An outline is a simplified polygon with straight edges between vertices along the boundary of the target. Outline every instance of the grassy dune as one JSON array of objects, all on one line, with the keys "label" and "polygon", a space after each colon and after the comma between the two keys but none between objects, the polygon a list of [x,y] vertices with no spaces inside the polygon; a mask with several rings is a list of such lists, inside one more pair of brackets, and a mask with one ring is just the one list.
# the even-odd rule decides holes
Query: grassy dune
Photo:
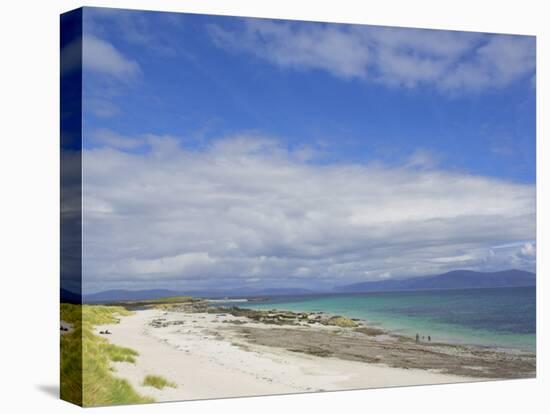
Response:
[{"label": "grassy dune", "polygon": [[76,404],[89,407],[97,406],[153,402],[152,398],[139,395],[126,380],[114,377],[110,361],[121,361],[134,363],[138,353],[131,349],[112,345],[104,338],[98,336],[93,333],[93,325],[118,323],[118,316],[131,315],[129,311],[122,307],[114,306],[76,305],[62,303],[61,308],[61,320],[72,324],[73,330],[61,336],[61,397]]},{"label": "grassy dune", "polygon": [[174,296],[172,297],[167,297],[156,299],[137,302],[140,303],[183,303],[196,301],[200,301],[201,300],[190,296]]},{"label": "grassy dune", "polygon": [[180,304],[200,301],[202,300],[189,296],[174,296],[170,297],[167,297],[155,299],[133,300],[129,301],[122,301],[113,304],[117,305],[129,307],[135,306],[157,308],[164,306],[178,305]]},{"label": "grassy dune", "polygon": [[167,297],[155,299],[135,300],[131,301],[123,301],[114,304],[126,307],[141,307],[159,309],[166,310],[170,310],[183,304],[195,303],[196,302],[200,302],[203,300],[194,297],[188,296],[174,296],[170,297]]},{"label": "grassy dune", "polygon": [[151,386],[160,389],[167,387],[177,388],[177,385],[174,383],[169,381],[163,377],[154,375],[147,375],[144,379],[143,384],[141,385],[147,386]]}]

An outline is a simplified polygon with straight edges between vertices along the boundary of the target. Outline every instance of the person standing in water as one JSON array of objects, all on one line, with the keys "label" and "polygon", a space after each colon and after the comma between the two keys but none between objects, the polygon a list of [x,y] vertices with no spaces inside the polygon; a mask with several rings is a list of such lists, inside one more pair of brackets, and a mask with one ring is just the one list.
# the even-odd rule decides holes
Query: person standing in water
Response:
[{"label": "person standing in water", "polygon": [[415,342],[418,343],[419,343],[419,335],[420,334],[416,333],[416,337]]}]

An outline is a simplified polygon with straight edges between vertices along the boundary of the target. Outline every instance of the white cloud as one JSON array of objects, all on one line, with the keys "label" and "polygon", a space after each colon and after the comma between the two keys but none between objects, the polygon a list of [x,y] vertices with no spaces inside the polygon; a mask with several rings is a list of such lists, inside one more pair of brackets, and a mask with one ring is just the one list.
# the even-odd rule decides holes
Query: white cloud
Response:
[{"label": "white cloud", "polygon": [[91,97],[83,102],[87,110],[91,111],[96,117],[103,118],[112,118],[120,113],[120,109],[117,105],[110,101],[106,99],[99,97]]},{"label": "white cloud", "polygon": [[536,256],[536,248],[534,244],[532,243],[526,243],[520,250],[521,257],[522,256],[526,258],[530,258],[534,259]]},{"label": "white cloud", "polygon": [[474,260],[475,258],[473,255],[469,254],[464,254],[462,255],[455,256],[449,257],[440,257],[432,259],[433,262],[440,263],[449,263],[456,264],[462,262],[468,262]]},{"label": "white cloud", "polygon": [[521,247],[529,254],[528,245],[496,250],[490,247],[533,238],[535,230],[535,189],[533,185],[516,184],[496,179],[406,166],[391,167],[380,165],[323,165],[304,160],[272,139],[248,136],[219,140],[202,150],[183,149],[174,138],[148,135],[134,140],[145,140],[148,149],[131,153],[123,151],[127,146],[117,145],[120,135],[111,133],[111,138],[84,152],[84,268],[86,291],[118,287],[148,288],[162,286],[180,289],[241,286],[254,280],[264,286],[327,286],[357,280],[436,273],[458,267],[488,270],[516,267],[532,269],[535,261],[526,261],[516,254]]},{"label": "white cloud", "polygon": [[424,169],[432,168],[436,167],[439,163],[439,157],[432,152],[424,149],[418,149],[412,153],[408,159],[407,164],[408,167]]},{"label": "white cloud", "polygon": [[369,54],[367,46],[362,36],[330,26],[320,28],[314,25],[296,26],[289,23],[277,23],[269,21],[253,20],[245,20],[244,31],[240,33],[230,32],[218,26],[212,25],[208,28],[212,37],[220,46],[228,46],[235,49],[246,49],[278,65],[296,69],[307,68],[322,69],[344,78],[364,77]]},{"label": "white cloud", "polygon": [[471,58],[457,63],[452,71],[440,81],[442,89],[457,90],[462,88],[475,90],[493,86],[498,87],[506,86],[517,79],[533,73],[535,69],[535,38],[505,35],[492,35],[487,42],[477,49]]},{"label": "white cloud", "polygon": [[176,273],[181,273],[197,271],[208,271],[209,265],[215,264],[215,260],[210,258],[207,252],[193,252],[191,253],[184,253],[173,256],[154,259],[139,259],[133,258],[129,260],[128,265],[124,270],[130,269],[131,274],[161,274],[165,273],[169,275]]},{"label": "white cloud", "polygon": [[128,137],[105,128],[99,128],[90,133],[88,139],[86,140],[88,144],[103,146],[107,146],[118,149],[127,150],[134,149],[145,146],[147,143],[146,137]]},{"label": "white cloud", "polygon": [[163,56],[173,56],[181,52],[178,41],[169,30],[159,30],[159,27],[177,29],[182,26],[184,19],[183,15],[168,13],[156,13],[126,10],[122,9],[100,8],[90,8],[84,12],[84,33],[102,37],[106,35],[113,36],[127,43],[140,46],[147,52],[152,51]]},{"label": "white cloud", "polygon": [[87,70],[89,70],[103,74],[112,76],[119,79],[123,79],[133,78],[141,72],[139,65],[137,62],[126,57],[108,42],[90,34],[86,34],[83,38],[83,67]]},{"label": "white cloud", "polygon": [[535,38],[525,36],[493,35],[463,32],[311,23],[301,23],[252,19],[243,19],[239,29],[229,29],[214,25],[210,25],[209,32],[216,45],[232,51],[244,51],[255,55],[283,68],[298,70],[323,70],[337,77],[351,79],[366,79],[391,86],[415,87],[419,85],[430,85],[442,91],[451,93],[503,87],[525,76],[532,76],[535,65]]}]

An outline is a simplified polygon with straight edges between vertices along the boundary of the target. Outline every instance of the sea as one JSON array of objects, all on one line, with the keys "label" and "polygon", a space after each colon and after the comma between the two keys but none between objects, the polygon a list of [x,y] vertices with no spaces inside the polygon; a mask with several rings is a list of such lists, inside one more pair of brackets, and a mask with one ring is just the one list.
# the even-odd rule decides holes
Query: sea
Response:
[{"label": "sea", "polygon": [[237,306],[244,308],[320,312],[361,319],[372,325],[396,333],[413,337],[418,333],[420,337],[424,336],[426,341],[429,335],[432,341],[457,343],[499,348],[524,350],[535,352],[536,342],[536,287],[514,287],[512,288],[495,288],[452,290],[407,291],[391,292],[344,294],[327,294],[300,296],[284,296],[270,297],[260,301],[239,302]]}]

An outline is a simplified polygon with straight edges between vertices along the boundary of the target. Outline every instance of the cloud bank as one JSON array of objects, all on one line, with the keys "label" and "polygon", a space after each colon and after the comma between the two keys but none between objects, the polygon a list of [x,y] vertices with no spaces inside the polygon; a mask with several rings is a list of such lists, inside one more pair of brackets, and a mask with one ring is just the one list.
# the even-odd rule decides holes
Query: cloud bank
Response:
[{"label": "cloud bank", "polygon": [[305,22],[274,21],[257,19],[242,19],[239,25],[230,29],[214,24],[209,26],[209,33],[215,44],[229,51],[247,53],[285,69],[298,70],[321,70],[339,78],[369,80],[386,85],[413,88],[420,85],[430,85],[441,91],[450,93],[479,91],[484,89],[504,87],[525,76],[532,76],[535,68],[535,38],[527,36],[495,35],[461,32],[350,25],[328,24]]},{"label": "cloud bank", "polygon": [[87,137],[92,146],[83,152],[84,190],[84,273],[87,292],[113,288],[137,288],[168,287],[176,289],[225,288],[244,286],[295,286],[322,288],[343,283],[389,277],[429,274],[459,268],[491,270],[513,267],[534,270],[535,186],[441,170],[434,165],[418,162],[419,154],[411,154],[411,161],[398,166],[347,164],[324,164],[312,157],[303,157],[303,148],[295,150],[282,146],[276,139],[247,135],[216,140],[201,150],[182,147],[179,140],[169,136],[123,136],[112,131],[101,130]]},{"label": "cloud bank", "polygon": [[125,56],[110,43],[90,34],[86,34],[83,38],[83,67],[88,70],[104,75],[108,75],[121,80],[133,78],[141,73],[139,64],[135,61]]}]

